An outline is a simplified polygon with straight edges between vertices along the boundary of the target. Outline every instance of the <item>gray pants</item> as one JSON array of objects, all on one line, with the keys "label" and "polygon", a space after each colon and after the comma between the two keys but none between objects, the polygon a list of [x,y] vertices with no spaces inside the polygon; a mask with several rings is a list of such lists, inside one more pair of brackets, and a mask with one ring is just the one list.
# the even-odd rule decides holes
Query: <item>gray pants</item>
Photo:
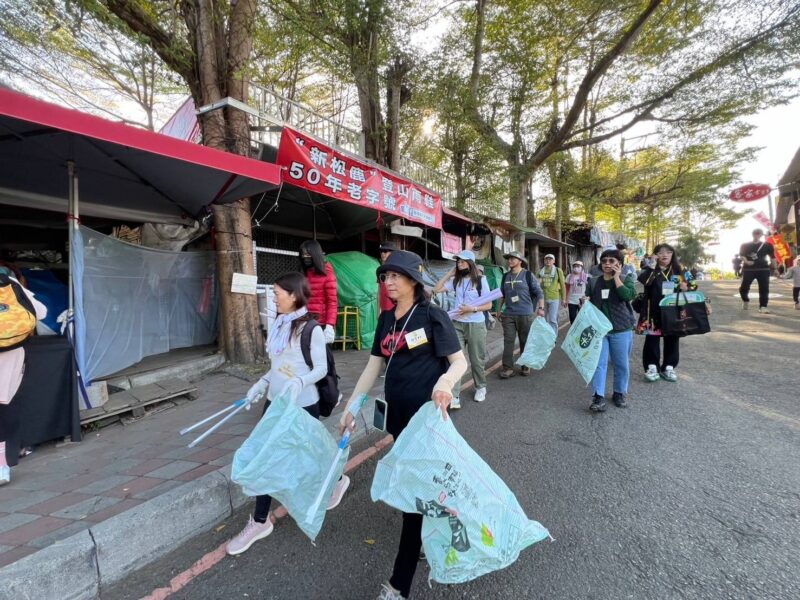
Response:
[{"label": "gray pants", "polygon": [[545,317],[548,324],[553,328],[554,332],[558,335],[559,313],[561,302],[560,300],[545,300]]},{"label": "gray pants", "polygon": [[502,314],[501,319],[504,337],[504,346],[503,351],[502,366],[504,370],[514,370],[514,346],[518,337],[519,343],[520,351],[524,350],[530,328],[534,319],[534,315],[517,316]]},{"label": "gray pants", "polygon": [[[486,361],[486,337],[487,333],[485,323],[466,323],[455,321],[453,323],[462,349],[468,357],[475,390],[486,387],[485,365]],[[461,379],[459,379],[453,389],[453,396],[458,398],[461,385]]]}]

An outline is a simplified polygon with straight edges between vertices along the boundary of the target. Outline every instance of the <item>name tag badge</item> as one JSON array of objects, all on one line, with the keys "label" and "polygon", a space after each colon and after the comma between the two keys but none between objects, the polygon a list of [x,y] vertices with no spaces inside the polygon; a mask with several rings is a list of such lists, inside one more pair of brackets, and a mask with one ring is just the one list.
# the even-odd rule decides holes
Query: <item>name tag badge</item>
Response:
[{"label": "name tag badge", "polygon": [[511,297],[511,302],[513,303],[517,303],[519,300],[519,296],[515,296],[517,295]]},{"label": "name tag badge", "polygon": [[426,334],[424,328],[419,329],[406,333],[405,337],[407,345],[410,349],[412,349],[425,344],[428,342]]},{"label": "name tag badge", "polygon": [[610,290],[608,289],[605,289],[601,290],[601,295],[602,299],[607,299],[609,298]]},{"label": "name tag badge", "polygon": [[675,286],[674,282],[669,281],[671,282],[663,282],[662,287],[662,294],[664,295],[668,295],[673,293]]}]

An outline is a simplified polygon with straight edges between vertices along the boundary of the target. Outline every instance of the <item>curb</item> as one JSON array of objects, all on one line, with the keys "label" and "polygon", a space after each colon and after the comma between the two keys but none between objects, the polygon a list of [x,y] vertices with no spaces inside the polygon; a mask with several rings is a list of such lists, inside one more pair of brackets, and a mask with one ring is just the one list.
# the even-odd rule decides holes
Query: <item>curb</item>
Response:
[{"label": "curb", "polygon": [[[0,599],[39,600],[46,598],[59,598],[63,600],[88,600],[100,597],[103,589],[120,581],[125,577],[153,562],[231,515],[250,500],[230,478],[228,465],[149,500],[131,509],[27,556],[0,569]],[[174,578],[169,587],[156,589],[148,599],[160,600],[184,586],[193,577],[225,557],[224,544],[205,556],[188,570]],[[344,469],[349,472],[391,444],[391,436],[386,435],[348,461]],[[487,344],[487,363],[494,363],[501,356],[503,341],[501,337]],[[356,443],[369,434],[360,427],[352,442]],[[273,513],[277,519],[286,516],[286,511],[281,506]],[[462,391],[473,384],[471,379],[462,385]],[[494,364],[486,372],[496,369],[500,365]],[[336,427],[334,420],[328,429]]]}]

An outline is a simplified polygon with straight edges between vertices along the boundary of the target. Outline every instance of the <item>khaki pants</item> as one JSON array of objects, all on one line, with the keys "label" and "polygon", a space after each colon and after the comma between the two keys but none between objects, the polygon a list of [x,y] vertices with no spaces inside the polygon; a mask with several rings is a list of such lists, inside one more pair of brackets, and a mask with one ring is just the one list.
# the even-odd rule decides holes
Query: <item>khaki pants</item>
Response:
[{"label": "khaki pants", "polygon": [[502,314],[501,319],[504,337],[504,343],[502,363],[503,370],[514,370],[514,351],[515,341],[519,340],[520,353],[524,348],[527,340],[528,334],[534,318],[533,314],[522,316],[515,316]]},{"label": "khaki pants", "polygon": [[[453,323],[462,349],[468,357],[475,389],[486,388],[486,376],[485,372],[486,354],[486,328],[485,323],[466,323],[455,321]],[[453,389],[453,396],[457,398],[460,394],[461,378],[456,383]]]}]

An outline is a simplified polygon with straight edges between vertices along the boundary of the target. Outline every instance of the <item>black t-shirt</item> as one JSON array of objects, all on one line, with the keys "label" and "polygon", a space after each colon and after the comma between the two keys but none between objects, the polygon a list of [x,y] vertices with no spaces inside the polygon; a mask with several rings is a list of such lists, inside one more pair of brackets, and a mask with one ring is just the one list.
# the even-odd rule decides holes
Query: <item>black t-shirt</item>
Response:
[{"label": "black t-shirt", "polygon": [[766,259],[768,255],[773,261],[775,257],[773,245],[767,242],[761,243],[752,242],[743,244],[740,248],[740,256],[746,260],[754,261],[754,265],[749,265],[745,264],[743,268],[747,270],[760,269],[764,269],[769,268],[769,264]]},{"label": "black t-shirt", "polygon": [[412,316],[410,311],[396,322],[394,310],[382,312],[379,317],[371,354],[390,360],[393,339],[396,347],[395,352],[386,372],[385,387],[385,398],[388,404],[387,431],[397,437],[420,407],[431,398],[433,388],[439,377],[449,369],[448,356],[461,350],[453,324],[446,312],[434,305],[427,303],[418,305]]}]

